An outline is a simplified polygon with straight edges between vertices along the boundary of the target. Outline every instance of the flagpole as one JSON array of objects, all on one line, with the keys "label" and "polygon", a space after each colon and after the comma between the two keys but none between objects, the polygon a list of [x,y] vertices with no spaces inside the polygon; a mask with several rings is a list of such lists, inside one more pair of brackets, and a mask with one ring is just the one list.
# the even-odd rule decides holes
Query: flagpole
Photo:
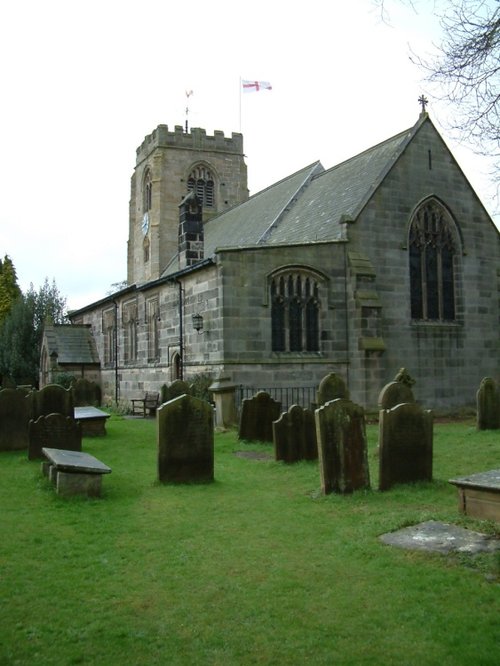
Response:
[{"label": "flagpole", "polygon": [[240,74],[239,81],[239,131],[241,135],[242,129],[242,79]]}]

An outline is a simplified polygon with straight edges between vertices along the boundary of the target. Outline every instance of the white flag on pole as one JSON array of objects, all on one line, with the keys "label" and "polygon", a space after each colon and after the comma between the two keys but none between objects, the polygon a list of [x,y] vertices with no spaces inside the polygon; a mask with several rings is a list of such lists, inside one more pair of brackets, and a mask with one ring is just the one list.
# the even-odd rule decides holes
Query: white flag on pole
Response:
[{"label": "white flag on pole", "polygon": [[265,81],[258,81],[242,80],[242,89],[244,93],[257,92],[263,90],[272,90],[272,87],[270,83]]}]

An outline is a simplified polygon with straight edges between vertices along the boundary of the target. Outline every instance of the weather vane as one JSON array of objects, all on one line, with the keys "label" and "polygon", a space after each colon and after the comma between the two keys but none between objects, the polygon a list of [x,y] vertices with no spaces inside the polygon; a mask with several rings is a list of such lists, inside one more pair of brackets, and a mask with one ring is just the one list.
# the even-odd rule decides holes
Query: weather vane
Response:
[{"label": "weather vane", "polygon": [[422,109],[421,112],[422,114],[426,113],[426,107],[428,103],[428,99],[422,94],[418,99],[418,101],[421,105]]},{"label": "weather vane", "polygon": [[185,91],[186,99],[186,105],[185,112],[186,116],[185,123],[185,132],[188,133],[188,124],[189,104],[189,98],[194,94],[192,90],[187,90]]}]

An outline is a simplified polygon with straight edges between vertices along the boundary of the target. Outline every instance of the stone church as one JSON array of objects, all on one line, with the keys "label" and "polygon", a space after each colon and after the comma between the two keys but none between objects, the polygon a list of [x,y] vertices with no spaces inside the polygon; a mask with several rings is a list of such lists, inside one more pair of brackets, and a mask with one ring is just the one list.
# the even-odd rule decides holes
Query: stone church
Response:
[{"label": "stone church", "polygon": [[347,382],[352,399],[368,408],[376,407],[380,390],[404,366],[416,381],[414,395],[425,407],[442,409],[474,404],[477,387],[484,375],[500,379],[500,234],[425,110],[414,126],[327,170],[318,160],[249,198],[242,134],[208,136],[203,129],[159,126],[139,146],[131,182],[127,285],[120,291],[71,313],[71,322],[91,329],[100,358],[103,395],[125,402],[181,377],[189,382],[198,374],[229,377],[234,384],[256,388],[317,386],[326,373],[337,372]]}]

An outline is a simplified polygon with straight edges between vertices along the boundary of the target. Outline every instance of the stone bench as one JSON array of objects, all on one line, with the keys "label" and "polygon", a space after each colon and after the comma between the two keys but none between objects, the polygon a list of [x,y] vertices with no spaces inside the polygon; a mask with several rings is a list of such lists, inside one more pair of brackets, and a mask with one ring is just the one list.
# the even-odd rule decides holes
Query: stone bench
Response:
[{"label": "stone bench", "polygon": [[74,407],[74,419],[80,422],[82,430],[82,435],[87,436],[106,435],[106,421],[111,415],[93,406]]},{"label": "stone bench", "polygon": [[449,480],[449,482],[457,487],[459,499],[459,511],[469,516],[481,519],[492,520],[500,523],[500,469],[496,469],[459,478]]},{"label": "stone bench", "polygon": [[56,492],[60,495],[67,497],[75,495],[85,495],[89,497],[97,497],[101,496],[102,475],[111,473],[111,469],[93,456],[83,452],[65,450],[43,447],[42,452],[48,461],[42,463],[42,473],[50,479],[56,486]]}]

